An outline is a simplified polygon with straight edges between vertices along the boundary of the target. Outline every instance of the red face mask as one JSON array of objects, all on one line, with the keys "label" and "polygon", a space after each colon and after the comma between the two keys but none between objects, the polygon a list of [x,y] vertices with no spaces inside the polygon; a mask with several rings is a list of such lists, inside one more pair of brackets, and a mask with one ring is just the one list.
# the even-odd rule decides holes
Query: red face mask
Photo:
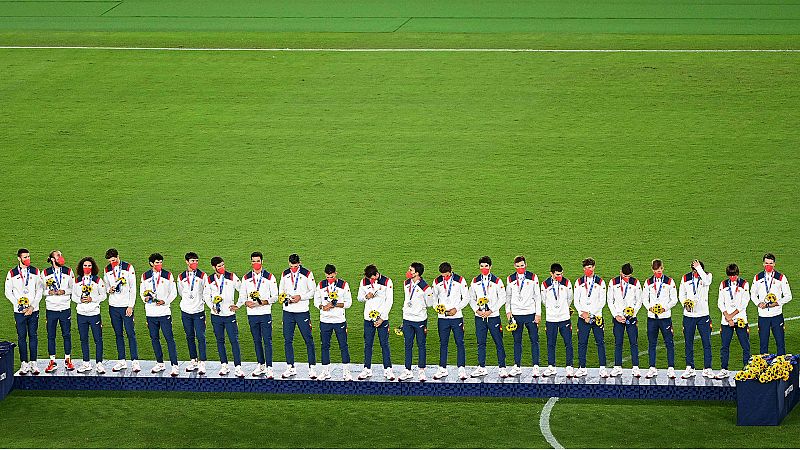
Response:
[{"label": "red face mask", "polygon": [[488,268],[480,268],[480,271],[483,276],[488,275],[490,273],[490,269]]},{"label": "red face mask", "polygon": [[156,272],[160,272],[162,269],[163,265],[162,263],[158,263],[153,265],[153,271]]},{"label": "red face mask", "polygon": [[119,265],[119,260],[115,260],[110,263],[112,267],[115,267]]},{"label": "red face mask", "polygon": [[521,275],[525,273],[526,272],[526,268],[524,267],[520,268],[516,268],[516,272]]},{"label": "red face mask", "polygon": [[90,267],[83,267],[83,271],[84,275],[91,275],[92,272],[92,268]]},{"label": "red face mask", "polygon": [[622,275],[622,279],[627,282],[629,281],[630,277],[630,275]]},{"label": "red face mask", "polygon": [[732,282],[736,282],[738,280],[738,276],[734,275],[735,276],[729,276],[730,281]]},{"label": "red face mask", "polygon": [[29,267],[31,263],[30,259],[24,259],[26,260],[22,260],[22,262],[23,266],[28,267]]},{"label": "red face mask", "polygon": [[225,269],[224,267],[225,266],[216,268],[216,272],[221,275],[225,273]]},{"label": "red face mask", "polygon": [[196,262],[191,262],[188,267],[189,267],[190,270],[196,270],[198,266],[198,263]]},{"label": "red face mask", "polygon": [[406,275],[405,273],[407,279],[411,279],[413,276],[413,274],[410,270],[406,272]]},{"label": "red face mask", "polygon": [[293,273],[297,273],[299,269],[299,266],[295,267],[290,267],[290,271]]},{"label": "red face mask", "polygon": [[252,267],[254,271],[259,272],[262,270],[262,263],[252,263]]},{"label": "red face mask", "polygon": [[594,268],[587,267],[585,268],[584,269],[584,274],[588,277],[593,275],[594,273]]},{"label": "red face mask", "polygon": [[556,282],[561,282],[563,278],[563,275],[556,275],[553,277]]},{"label": "red face mask", "polygon": [[443,275],[443,280],[445,281],[449,281],[451,279],[452,275]]},{"label": "red face mask", "polygon": [[654,272],[654,276],[658,278],[662,277],[663,275],[663,270],[658,270]]},{"label": "red face mask", "polygon": [[765,266],[765,271],[768,273],[770,273],[774,271],[774,266],[770,265],[766,265],[768,266]]},{"label": "red face mask", "polygon": [[59,256],[56,260],[57,265],[62,266],[65,264],[65,260],[63,256]]}]

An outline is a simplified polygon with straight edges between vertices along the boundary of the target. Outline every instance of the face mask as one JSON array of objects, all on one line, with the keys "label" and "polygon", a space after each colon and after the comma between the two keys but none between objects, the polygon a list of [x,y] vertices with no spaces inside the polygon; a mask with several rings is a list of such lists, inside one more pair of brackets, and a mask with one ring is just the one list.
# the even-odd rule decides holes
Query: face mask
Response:
[{"label": "face mask", "polygon": [[225,268],[223,267],[218,267],[220,268],[216,268],[216,272],[221,275],[225,273]]},{"label": "face mask", "polygon": [[654,276],[657,278],[661,278],[663,275],[663,270],[659,270],[654,272]]},{"label": "face mask", "polygon": [[92,268],[90,267],[83,267],[83,271],[84,275],[91,275],[92,272]]},{"label": "face mask", "polygon": [[411,279],[413,276],[413,274],[410,270],[406,272],[406,275],[405,273],[407,279]]},{"label": "face mask", "polygon": [[729,276],[730,281],[732,282],[736,282],[738,278],[739,277],[735,275],[733,276]]},{"label": "face mask", "polygon": [[516,268],[516,272],[521,275],[525,273],[526,272],[526,268],[524,267],[520,268]]},{"label": "face mask", "polygon": [[451,279],[451,275],[443,275],[443,280],[445,281],[449,281]]},{"label": "face mask", "polygon": [[31,263],[30,259],[27,259],[22,261],[23,266],[28,267],[29,267]]},{"label": "face mask", "polygon": [[119,265],[119,260],[115,260],[117,261],[112,261],[111,264],[112,267],[115,267]]},{"label": "face mask", "polygon": [[622,275],[622,279],[627,282],[629,281],[630,277],[630,275]]},{"label": "face mask", "polygon": [[161,263],[157,263],[159,264],[154,264],[153,269],[154,272],[159,272],[162,270],[163,264]]},{"label": "face mask", "polygon": [[556,282],[561,282],[563,277],[562,275],[556,275],[553,277]]},{"label": "face mask", "polygon": [[253,270],[257,272],[260,272],[262,269],[262,263],[252,263]]},{"label": "face mask", "polygon": [[591,268],[588,267],[584,268],[584,274],[588,277],[593,275],[594,273],[594,268]]},{"label": "face mask", "polygon": [[490,273],[490,269],[488,268],[480,268],[480,271],[483,276],[488,275]]},{"label": "face mask", "polygon": [[295,267],[290,267],[290,271],[293,273],[297,273],[299,269],[299,266]]},{"label": "face mask", "polygon": [[774,266],[768,265],[769,266],[765,266],[765,270],[768,274],[769,273],[773,272],[774,268]]},{"label": "face mask", "polygon": [[333,285],[336,283],[336,278],[327,278],[328,283],[332,286]]},{"label": "face mask", "polygon": [[189,269],[194,271],[195,270],[197,269],[198,265],[198,263],[197,262],[193,262],[189,264]]},{"label": "face mask", "polygon": [[56,260],[57,265],[62,266],[65,264],[65,260],[63,256],[59,256]]}]

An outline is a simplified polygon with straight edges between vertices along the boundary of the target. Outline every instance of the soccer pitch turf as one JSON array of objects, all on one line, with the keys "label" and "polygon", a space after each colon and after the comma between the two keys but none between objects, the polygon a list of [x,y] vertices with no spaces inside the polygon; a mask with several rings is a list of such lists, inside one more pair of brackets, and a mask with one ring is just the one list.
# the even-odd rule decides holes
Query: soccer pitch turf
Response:
[{"label": "soccer pitch turf", "polygon": [[[800,196],[797,191],[800,52],[711,53],[341,52],[306,51],[198,52],[0,48],[0,123],[6,199],[0,211],[0,265],[11,268],[17,247],[29,247],[39,268],[52,248],[62,249],[71,267],[85,254],[99,259],[112,246],[142,274],[152,251],[165,255],[165,269],[180,273],[185,251],[197,251],[207,273],[210,256],[223,255],[228,268],[243,276],[253,250],[265,252],[265,269],[277,274],[295,252],[320,280],[325,263],[335,263],[341,277],[356,287],[365,264],[374,263],[397,284],[390,324],[401,323],[401,281],[410,261],[424,262],[428,281],[444,259],[467,278],[477,275],[477,258],[490,254],[496,275],[511,274],[513,256],[523,253],[542,280],[553,261],[560,261],[572,281],[581,274],[580,260],[590,255],[598,261],[598,274],[608,281],[629,260],[641,280],[648,275],[650,259],[663,258],[668,275],[679,279],[694,258],[702,259],[718,284],[728,262],[737,262],[749,281],[759,269],[763,253],[776,252],[778,268],[793,282],[800,274]],[[221,47],[235,48],[800,49],[800,3],[790,2],[738,5],[653,2],[596,4],[487,2],[483,4],[359,2],[338,4],[254,2],[0,2],[0,46]],[[448,399],[281,396],[215,394],[15,392],[0,404],[0,434],[4,447],[548,447],[537,425],[546,399]],[[561,400],[550,416],[553,435],[566,447],[791,447],[800,418],[793,412],[779,428],[736,428],[734,403]],[[363,362],[362,305],[356,302],[347,314],[353,363]],[[141,304],[136,306],[140,358],[153,359]],[[239,311],[242,359],[256,360],[244,312]],[[429,313],[428,364],[434,367],[439,356],[435,317]],[[0,318],[0,339],[17,341],[9,304]],[[274,306],[274,360],[284,360],[279,308]],[[474,322],[466,320],[467,365],[477,364]],[[117,356],[107,308],[103,306],[106,360]],[[680,311],[674,309],[677,369],[684,364]],[[787,350],[800,349],[799,321],[787,321]],[[179,320],[173,323],[180,360],[189,357]],[[403,364],[402,339],[391,335],[393,363]],[[716,288],[708,299],[716,331],[719,325]],[[47,357],[43,311],[39,331],[39,357]],[[730,366],[736,368],[742,352],[733,341]],[[714,369],[719,369],[719,335],[713,337]],[[800,316],[795,300],[785,307],[786,318]],[[295,336],[297,361],[306,360],[302,340]],[[596,348],[589,343],[589,366],[597,366]],[[606,329],[607,352],[613,356],[613,334]],[[73,323],[73,356],[81,352]],[[751,329],[751,349],[758,351],[758,337]],[[646,350],[646,335],[640,329],[639,350]],[[666,366],[665,350],[659,348],[659,367]],[[216,359],[216,346],[209,340],[209,359]],[[546,355],[543,326],[539,346]],[[488,364],[497,363],[489,345]],[[526,345],[522,363],[531,365]],[[504,336],[511,362],[511,338]],[[752,303],[747,318],[757,320]]]}]

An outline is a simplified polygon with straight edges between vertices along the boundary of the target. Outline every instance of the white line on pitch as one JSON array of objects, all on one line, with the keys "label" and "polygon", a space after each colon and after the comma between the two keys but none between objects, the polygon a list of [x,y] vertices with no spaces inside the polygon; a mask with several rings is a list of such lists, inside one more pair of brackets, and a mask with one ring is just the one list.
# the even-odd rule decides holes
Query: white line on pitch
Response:
[{"label": "white line on pitch", "polygon": [[539,424],[541,433],[552,448],[557,449],[565,449],[558,441],[553,434],[550,427],[550,418],[551,412],[555,404],[559,399],[559,397],[551,397],[544,406],[540,415],[540,419]]},{"label": "white line on pitch", "polygon": [[189,47],[130,47],[108,46],[0,46],[0,49],[14,50],[19,49],[75,50],[160,51],[196,51],[219,52],[461,52],[538,53],[799,53],[800,49],[544,49],[522,48],[211,48]]}]

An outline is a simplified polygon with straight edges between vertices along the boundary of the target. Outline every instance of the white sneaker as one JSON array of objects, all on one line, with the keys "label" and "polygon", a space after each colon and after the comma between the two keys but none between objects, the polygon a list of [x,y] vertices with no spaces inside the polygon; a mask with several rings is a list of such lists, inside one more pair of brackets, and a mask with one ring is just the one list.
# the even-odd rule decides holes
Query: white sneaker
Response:
[{"label": "white sneaker", "polygon": [[419,369],[418,377],[420,382],[424,382],[427,381],[426,372],[425,374],[425,369]]},{"label": "white sneaker", "polygon": [[645,377],[649,379],[650,378],[657,377],[658,375],[658,369],[655,367],[650,367],[648,371],[645,376]]},{"label": "white sneaker", "polygon": [[369,368],[365,368],[359,373],[358,377],[357,375],[358,380],[364,380],[372,377],[373,375],[372,370]]},{"label": "white sneaker", "polygon": [[715,375],[712,369],[710,368],[704,368],[702,372],[702,376],[706,378],[711,378],[711,379],[715,378]]},{"label": "white sneaker", "polygon": [[548,365],[548,367],[544,370],[542,375],[545,377],[549,377],[554,375],[556,374],[556,370],[554,366],[550,365]]},{"label": "white sneaker", "polygon": [[236,377],[243,378],[245,377],[245,373],[243,371],[240,364],[239,366],[235,366],[234,374]]},{"label": "white sneaker", "polygon": [[676,378],[676,375],[675,370],[673,367],[669,367],[667,371],[667,374],[668,378],[672,379]]},{"label": "white sneaker", "polygon": [[444,367],[440,366],[436,373],[432,376],[434,380],[438,380],[446,377],[449,375],[448,370]]},{"label": "white sneaker", "polygon": [[397,379],[400,381],[405,381],[413,377],[413,373],[408,369],[404,369]]},{"label": "white sneaker", "polygon": [[163,372],[165,369],[165,364],[163,363],[156,363],[151,370],[151,373],[156,373]]},{"label": "white sneaker", "polygon": [[518,366],[515,364],[509,371],[509,376],[516,377],[521,375],[522,373],[522,369]]},{"label": "white sneaker", "polygon": [[258,377],[264,374],[265,372],[265,366],[258,364],[256,368],[251,374],[252,377]]},{"label": "white sneaker", "polygon": [[127,365],[126,361],[122,360],[115,364],[112,368],[112,372],[119,372],[127,369]]},{"label": "white sneaker", "polygon": [[287,378],[298,375],[296,370],[293,366],[289,366],[282,374],[282,378]]},{"label": "white sneaker", "polygon": [[40,373],[40,371],[37,365],[36,361],[32,361],[31,363],[30,361],[30,373],[33,375],[39,375]]},{"label": "white sneaker", "polygon": [[331,378],[331,375],[328,369],[322,369],[319,375],[319,380],[327,380]]},{"label": "white sneaker", "polygon": [[483,367],[479,366],[474,369],[470,375],[472,376],[470,377],[480,377],[485,376],[489,373],[488,372],[485,367]]},{"label": "white sneaker", "polygon": [[206,373],[205,361],[200,361],[198,364],[198,374],[203,375]]},{"label": "white sneaker", "polygon": [[140,363],[136,360],[135,360],[133,361],[132,362],[132,372],[137,373],[141,371]]},{"label": "white sneaker", "polygon": [[612,377],[616,377],[621,376],[623,372],[621,367],[619,366],[614,366],[610,374]]},{"label": "white sneaker", "polygon": [[308,375],[310,379],[317,379],[318,375],[315,368],[315,365],[311,365],[310,367],[309,365]]},{"label": "white sneaker", "polygon": [[16,375],[23,375],[28,374],[30,370],[30,366],[28,362],[22,362],[19,370]]},{"label": "white sneaker", "polygon": [[575,376],[573,367],[571,366],[566,366],[565,375],[566,377],[570,378]]},{"label": "white sneaker", "polygon": [[87,361],[84,361],[82,365],[77,369],[77,372],[82,373],[88,372],[92,370],[91,364]]},{"label": "white sneaker", "polygon": [[507,378],[509,375],[507,370],[505,367],[501,367],[498,371],[498,376],[501,378]]},{"label": "white sneaker", "polygon": [[730,375],[729,371],[726,369],[722,369],[717,373],[716,378],[719,379],[727,379]]},{"label": "white sneaker", "polygon": [[540,377],[540,369],[538,365],[534,365],[533,368],[532,373],[532,377],[536,378]]},{"label": "white sneaker", "polygon": [[170,376],[174,377],[178,377],[180,372],[179,371],[179,365],[172,365],[171,369]]},{"label": "white sneaker", "polygon": [[394,381],[396,377],[393,371],[392,367],[390,367],[384,369],[384,378],[390,381]]},{"label": "white sneaker", "polygon": [[459,379],[464,380],[466,380],[468,377],[466,371],[464,367],[459,367],[458,370],[458,375]]},{"label": "white sneaker", "polygon": [[343,381],[352,381],[353,379],[352,375],[349,369],[348,368],[344,368],[343,371]]},{"label": "white sneaker", "polygon": [[632,371],[632,376],[636,378],[637,378],[641,377],[641,373],[639,367],[637,366],[633,366]]},{"label": "white sneaker", "polygon": [[579,369],[575,372],[574,376],[577,377],[586,377],[588,374],[588,372],[586,368],[584,367],[579,367]]},{"label": "white sneaker", "polygon": [[185,369],[186,372],[189,372],[196,371],[198,367],[197,362],[197,360],[193,359],[187,364],[187,365]]},{"label": "white sneaker", "polygon": [[681,376],[681,378],[686,379],[694,377],[696,374],[695,369],[689,366],[687,366],[685,370]]},{"label": "white sneaker", "polygon": [[600,367],[598,374],[601,378],[608,378],[609,374],[606,368],[604,367]]},{"label": "white sneaker", "polygon": [[96,364],[96,371],[98,374],[102,374],[106,373],[106,370],[103,365],[102,362]]},{"label": "white sneaker", "polygon": [[274,379],[274,375],[273,368],[270,366],[268,366],[264,371],[265,378],[268,379]]},{"label": "white sneaker", "polygon": [[229,371],[228,364],[226,363],[222,363],[220,367],[219,374],[220,376],[224,376],[228,375]]}]

